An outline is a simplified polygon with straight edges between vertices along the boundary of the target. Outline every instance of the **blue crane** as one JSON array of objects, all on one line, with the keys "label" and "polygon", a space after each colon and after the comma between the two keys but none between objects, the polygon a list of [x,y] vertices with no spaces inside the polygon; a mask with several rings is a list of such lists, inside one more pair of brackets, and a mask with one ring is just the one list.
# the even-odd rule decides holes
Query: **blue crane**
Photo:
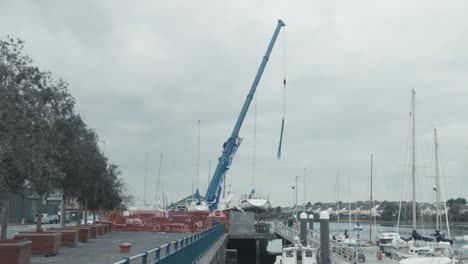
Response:
[{"label": "blue crane", "polygon": [[205,196],[206,201],[209,206],[211,211],[216,210],[217,208],[222,188],[221,185],[230,166],[237,150],[242,142],[242,138],[239,137],[239,132],[249,108],[259,82],[261,78],[269,58],[271,52],[281,29],[285,24],[282,20],[278,20],[278,23],[265,55],[262,61],[246,99],[231,135],[223,145],[223,149],[221,157],[218,160],[217,166]]}]

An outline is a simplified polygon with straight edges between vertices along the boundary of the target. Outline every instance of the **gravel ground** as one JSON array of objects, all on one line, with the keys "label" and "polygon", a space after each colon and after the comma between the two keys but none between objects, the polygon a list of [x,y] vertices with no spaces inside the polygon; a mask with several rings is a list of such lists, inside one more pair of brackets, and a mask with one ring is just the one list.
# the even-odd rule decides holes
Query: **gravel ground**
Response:
[{"label": "gravel ground", "polygon": [[[77,264],[81,263],[94,264],[110,264],[120,260],[125,256],[131,256],[164,244],[167,242],[182,238],[190,235],[186,233],[166,233],[144,232],[112,232],[91,240],[86,243],[79,243],[76,248],[72,248],[62,247],[57,255],[48,257],[36,255],[31,257],[31,264],[41,264],[45,263],[50,264]],[[119,244],[124,243],[125,242],[132,244],[132,250],[130,254],[124,254],[119,252]],[[142,263],[138,262],[132,261],[135,263]]]}]

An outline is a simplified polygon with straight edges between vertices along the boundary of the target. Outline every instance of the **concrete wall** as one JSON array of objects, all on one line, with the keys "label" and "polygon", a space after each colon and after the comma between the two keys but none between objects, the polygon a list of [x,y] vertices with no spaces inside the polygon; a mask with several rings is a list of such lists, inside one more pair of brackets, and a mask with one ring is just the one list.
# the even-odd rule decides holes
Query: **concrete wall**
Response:
[{"label": "concrete wall", "polygon": [[197,263],[204,264],[212,264],[225,263],[225,251],[227,244],[229,240],[229,236],[228,234],[224,234],[200,259]]}]

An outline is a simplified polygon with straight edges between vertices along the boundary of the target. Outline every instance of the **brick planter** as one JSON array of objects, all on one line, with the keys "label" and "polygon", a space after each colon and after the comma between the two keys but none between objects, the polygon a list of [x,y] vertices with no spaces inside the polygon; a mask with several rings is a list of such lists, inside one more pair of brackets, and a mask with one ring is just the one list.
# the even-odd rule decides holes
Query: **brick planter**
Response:
[{"label": "brick planter", "polygon": [[80,228],[86,228],[90,229],[90,235],[91,239],[96,239],[98,234],[97,226],[93,225],[81,225]]},{"label": "brick planter", "polygon": [[32,242],[31,254],[51,255],[55,255],[58,253],[61,246],[61,241],[62,235],[61,233],[43,232],[22,232],[15,235],[13,239],[18,240],[28,240]]},{"label": "brick planter", "polygon": [[101,223],[97,224],[99,228],[102,228],[103,232],[103,234],[107,234],[109,231],[109,226],[106,224]]},{"label": "brick planter", "polygon": [[16,240],[0,240],[0,263],[19,264],[30,264],[32,241]]},{"label": "brick planter", "polygon": [[62,234],[61,245],[67,247],[75,247],[78,245],[79,239],[79,230],[73,229],[49,229],[46,231],[55,232],[59,232]]},{"label": "brick planter", "polygon": [[103,221],[100,223],[105,224],[109,225],[108,226],[108,231],[109,233],[112,232],[112,222],[108,221]]},{"label": "brick planter", "polygon": [[93,225],[85,225],[86,227],[90,227],[95,229],[96,231],[96,235],[102,236],[103,234],[104,236],[104,226],[102,225],[97,224]]},{"label": "brick planter", "polygon": [[[80,226],[67,226],[62,229],[73,230],[78,230],[79,232],[79,241],[82,242],[88,242],[91,238],[91,229],[90,227]],[[52,230],[54,230],[53,228]]]}]

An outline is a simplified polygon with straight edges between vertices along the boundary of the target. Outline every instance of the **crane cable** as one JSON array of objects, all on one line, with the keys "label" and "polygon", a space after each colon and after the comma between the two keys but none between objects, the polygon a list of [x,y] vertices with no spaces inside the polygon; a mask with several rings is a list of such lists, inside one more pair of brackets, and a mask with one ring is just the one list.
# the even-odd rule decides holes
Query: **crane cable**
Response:
[{"label": "crane cable", "polygon": [[283,113],[282,118],[281,131],[278,149],[277,155],[277,159],[280,160],[281,158],[282,144],[284,128],[285,123],[286,105],[286,41],[285,30],[283,30]]}]

